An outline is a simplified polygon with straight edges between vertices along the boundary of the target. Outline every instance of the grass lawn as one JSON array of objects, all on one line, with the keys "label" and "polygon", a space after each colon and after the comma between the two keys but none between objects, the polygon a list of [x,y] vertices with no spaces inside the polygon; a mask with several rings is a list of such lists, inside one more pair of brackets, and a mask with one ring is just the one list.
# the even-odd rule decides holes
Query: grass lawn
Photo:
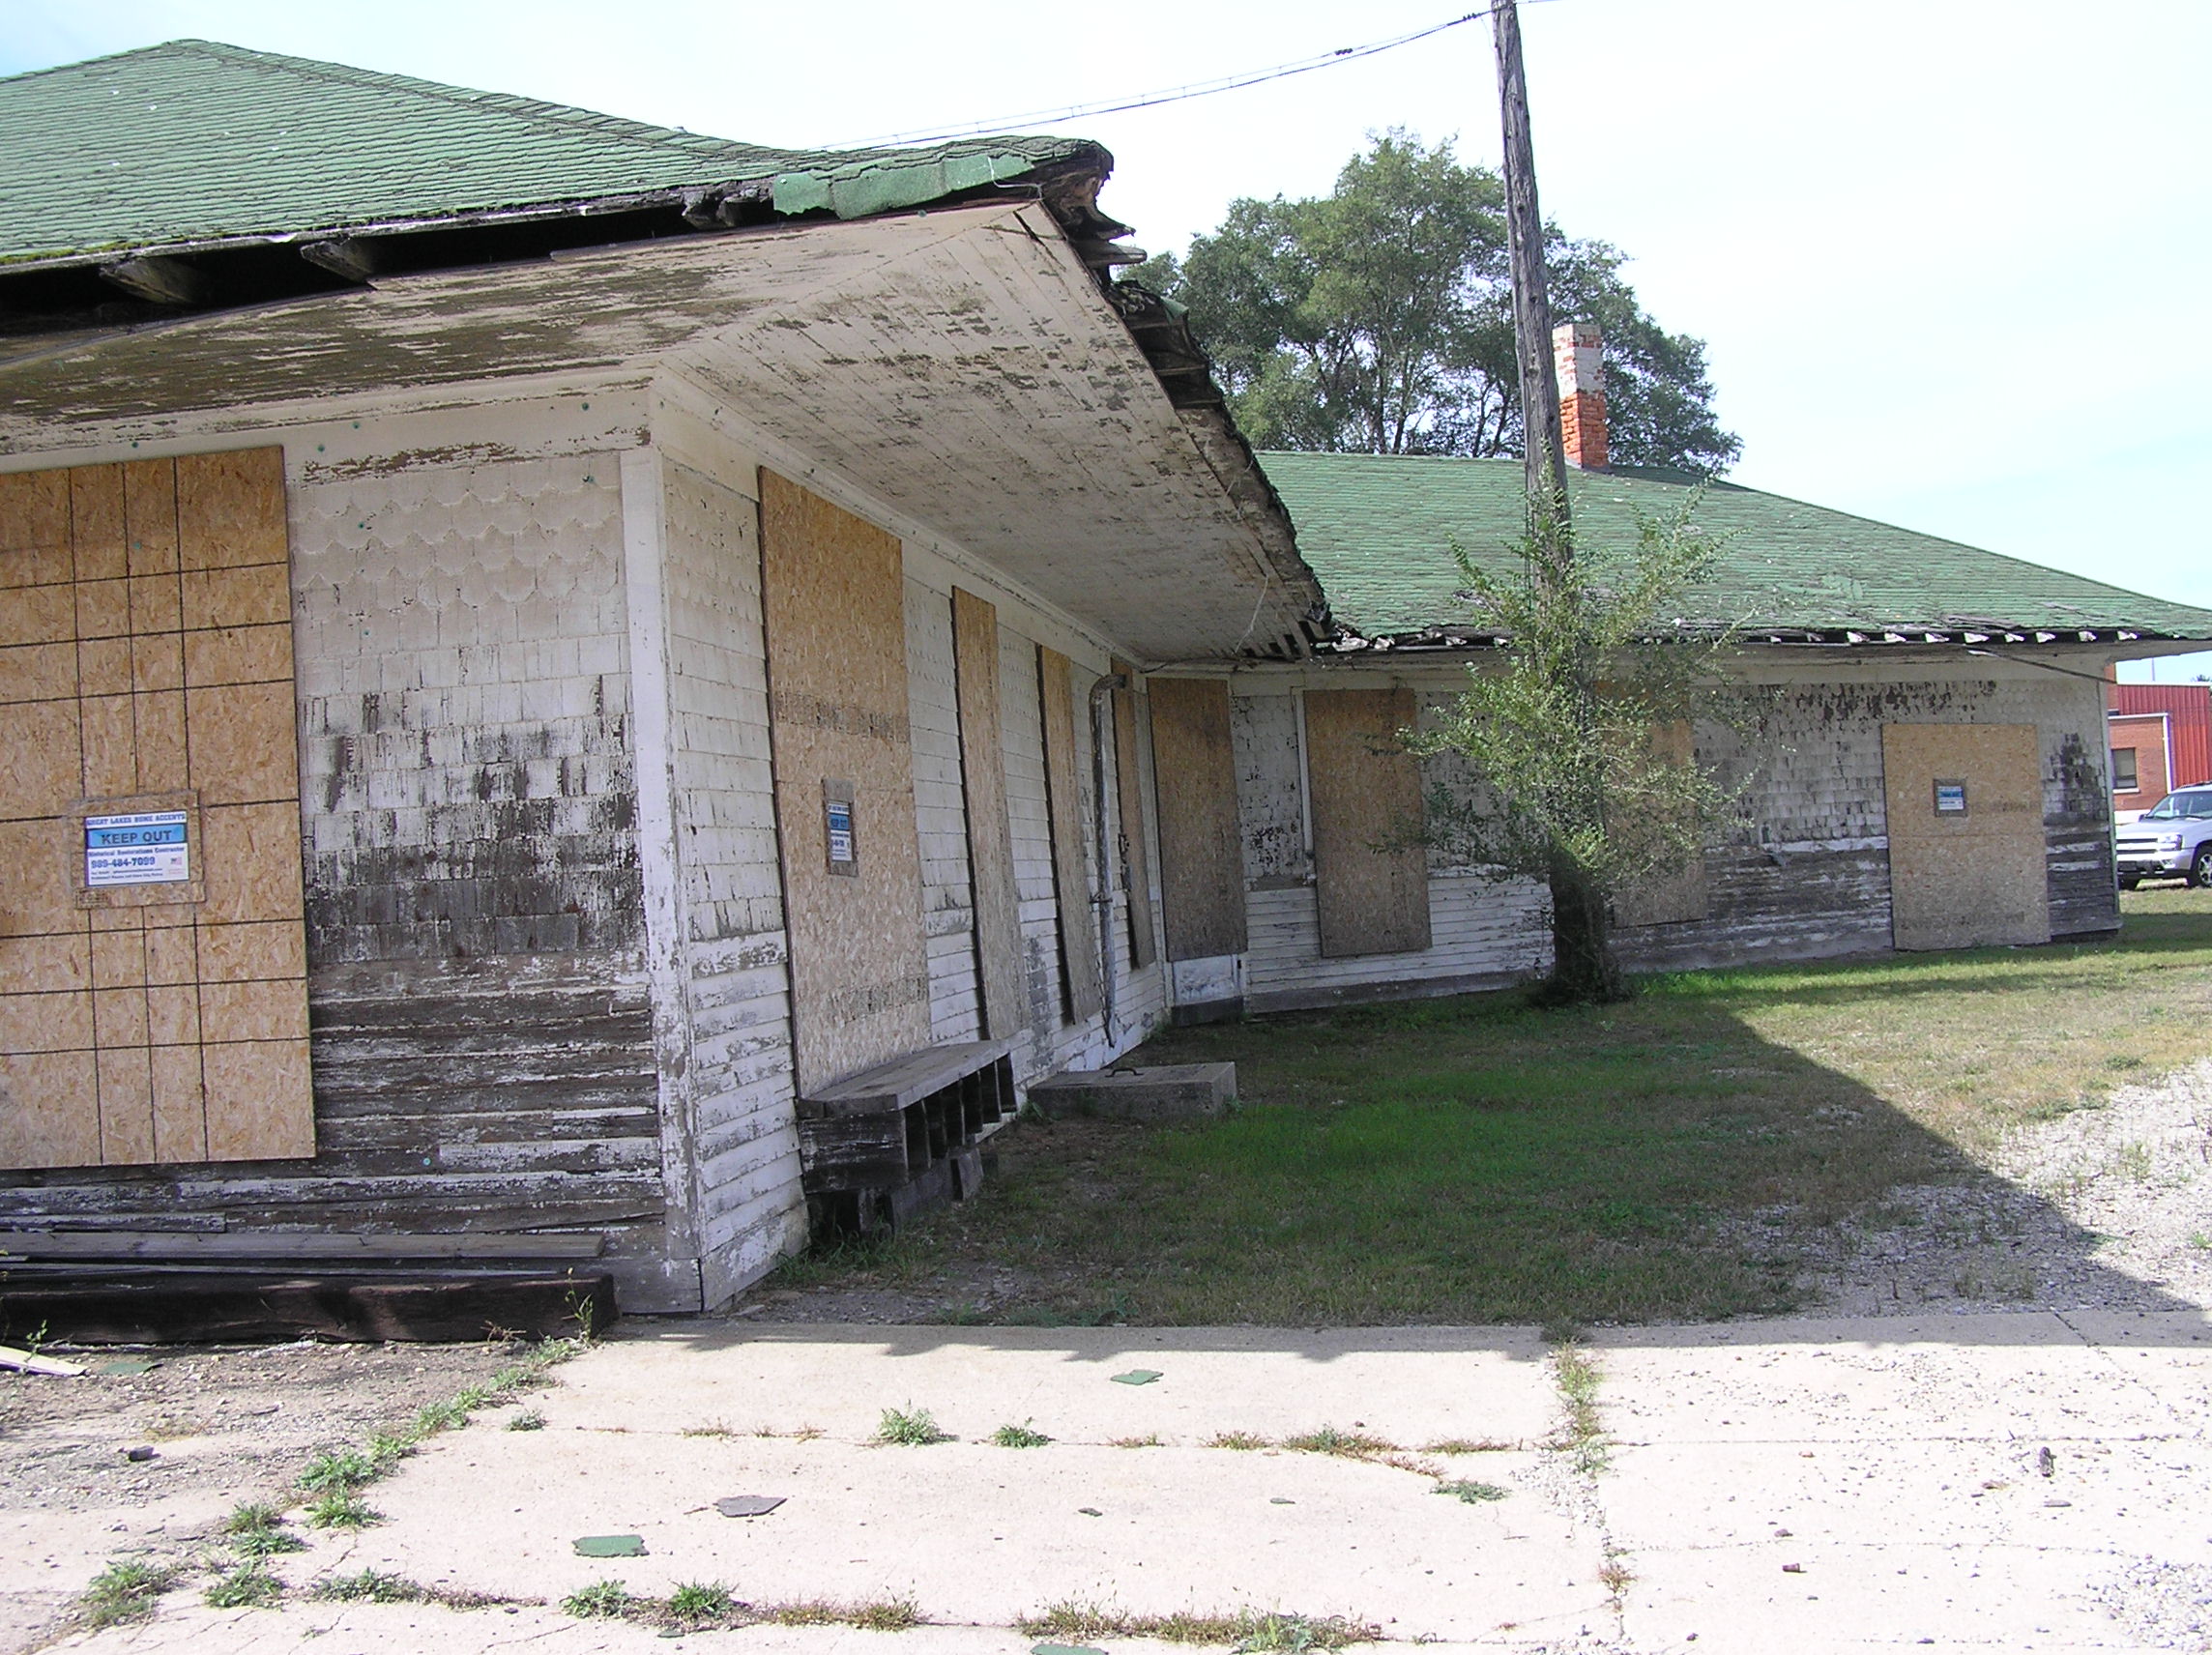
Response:
[{"label": "grass lawn", "polygon": [[[1696,1319],[1795,1308],[1790,1228],[1829,1224],[1900,1185],[1983,1177],[1976,1160],[2020,1125],[2100,1103],[2114,1084],[2150,1079],[2212,1053],[2212,891],[2153,889],[2123,896],[2124,932],[2113,942],[1645,977],[1634,1002],[1599,1010],[1542,1013],[1501,993],[1286,1015],[1159,1034],[1133,1059],[1142,1063],[1236,1060],[1243,1108],[1223,1121],[1186,1128],[1024,1121],[998,1138],[998,1175],[983,1200],[930,1216],[887,1244],[795,1260],[782,1273],[786,1286],[918,1286],[996,1271],[1021,1285],[976,1320],[1229,1323],[1541,1322]],[[1787,1207],[1781,1230],[1734,1222]]]}]

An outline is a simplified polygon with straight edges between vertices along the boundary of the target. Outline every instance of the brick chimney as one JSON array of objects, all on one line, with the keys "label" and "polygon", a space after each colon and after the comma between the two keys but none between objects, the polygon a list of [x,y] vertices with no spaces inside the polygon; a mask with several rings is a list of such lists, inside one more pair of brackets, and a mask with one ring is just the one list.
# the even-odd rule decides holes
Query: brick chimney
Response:
[{"label": "brick chimney", "polygon": [[1608,463],[1606,411],[1599,329],[1591,322],[1559,323],[1553,332],[1560,402],[1565,464],[1580,469],[1604,470]]}]

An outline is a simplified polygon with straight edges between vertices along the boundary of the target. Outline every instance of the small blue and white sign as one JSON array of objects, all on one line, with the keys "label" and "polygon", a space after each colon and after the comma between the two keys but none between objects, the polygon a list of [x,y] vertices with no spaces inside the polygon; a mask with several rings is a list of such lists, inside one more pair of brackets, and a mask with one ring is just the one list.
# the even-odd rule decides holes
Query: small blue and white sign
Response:
[{"label": "small blue and white sign", "polygon": [[85,817],[85,885],[89,888],[181,883],[191,881],[188,813],[182,810]]},{"label": "small blue and white sign", "polygon": [[828,859],[833,865],[854,863],[856,859],[853,827],[853,806],[849,800],[831,799],[827,802]]},{"label": "small blue and white sign", "polygon": [[1965,814],[1967,809],[1966,787],[1965,781],[1936,781],[1935,786],[1935,809],[1937,814]]}]

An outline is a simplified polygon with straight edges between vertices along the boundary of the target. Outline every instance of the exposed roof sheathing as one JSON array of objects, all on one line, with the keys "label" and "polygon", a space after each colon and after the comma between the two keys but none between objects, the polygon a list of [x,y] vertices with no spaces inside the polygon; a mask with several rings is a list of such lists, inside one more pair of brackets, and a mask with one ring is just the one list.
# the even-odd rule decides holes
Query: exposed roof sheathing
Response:
[{"label": "exposed roof sheathing", "polygon": [[982,137],[922,148],[837,152],[779,150],[699,135],[552,103],[195,41],[179,42],[0,80],[0,150],[9,160],[0,189],[0,262],[85,260],[133,250],[306,236],[747,185],[776,214],[824,211],[847,219],[919,205],[1026,175],[1051,163],[1105,158],[1096,144],[1053,137]]},{"label": "exposed roof sheathing", "polygon": [[[1695,522],[1723,542],[1713,578],[1686,597],[1679,625],[1695,631],[1738,624],[1748,640],[1786,642],[2001,642],[2212,638],[2212,614],[1960,543],[1725,482],[1711,482],[1696,508]],[[1336,623],[1360,639],[1434,646],[1489,640],[1481,621],[1459,595],[1467,584],[1452,553],[1455,540],[1482,566],[1506,568],[1525,518],[1521,461],[1269,451],[1260,458],[1296,525],[1299,551],[1320,578]],[[1680,472],[1623,468],[1571,477],[1570,493],[1578,536],[1624,549],[1636,542],[1639,513],[1667,522],[1694,496],[1698,479]]]}]

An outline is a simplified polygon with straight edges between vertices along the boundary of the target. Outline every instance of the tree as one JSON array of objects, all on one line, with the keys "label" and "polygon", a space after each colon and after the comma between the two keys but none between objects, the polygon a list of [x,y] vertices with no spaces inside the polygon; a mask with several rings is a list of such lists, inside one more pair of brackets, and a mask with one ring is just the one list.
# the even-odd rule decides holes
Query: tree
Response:
[{"label": "tree", "polygon": [[[1238,423],[1260,448],[1490,456],[1523,453],[1501,181],[1487,167],[1459,163],[1448,141],[1433,146],[1392,130],[1345,165],[1330,195],[1307,199],[1236,200],[1214,234],[1196,238],[1183,258],[1163,254],[1128,277],[1188,307],[1194,331],[1209,350]],[[1626,256],[1603,241],[1572,241],[1546,226],[1556,313],[1598,323],[1604,334],[1610,449],[1615,463],[1719,472],[1735,458],[1741,445],[1714,418],[1702,340],[1667,332],[1644,311],[1620,272]]]},{"label": "tree", "polygon": [[1578,538],[1572,558],[1557,557],[1558,526],[1536,520],[1501,574],[1455,544],[1470,604],[1485,629],[1503,638],[1503,669],[1471,663],[1466,687],[1430,730],[1403,738],[1416,756],[1453,760],[1461,773],[1433,787],[1424,837],[1468,864],[1546,881],[1553,899],[1554,965],[1536,998],[1557,1005],[1626,999],[1627,983],[1611,944],[1610,904],[1627,889],[1672,872],[1701,854],[1704,828],[1736,806],[1739,797],[1668,739],[1699,716],[1735,721],[1743,711],[1724,699],[1714,668],[1734,638],[1731,628],[1687,629],[1674,620],[1680,595],[1709,573],[1719,548],[1692,521],[1696,497],[1666,524],[1641,518],[1636,545],[1618,549]]}]

